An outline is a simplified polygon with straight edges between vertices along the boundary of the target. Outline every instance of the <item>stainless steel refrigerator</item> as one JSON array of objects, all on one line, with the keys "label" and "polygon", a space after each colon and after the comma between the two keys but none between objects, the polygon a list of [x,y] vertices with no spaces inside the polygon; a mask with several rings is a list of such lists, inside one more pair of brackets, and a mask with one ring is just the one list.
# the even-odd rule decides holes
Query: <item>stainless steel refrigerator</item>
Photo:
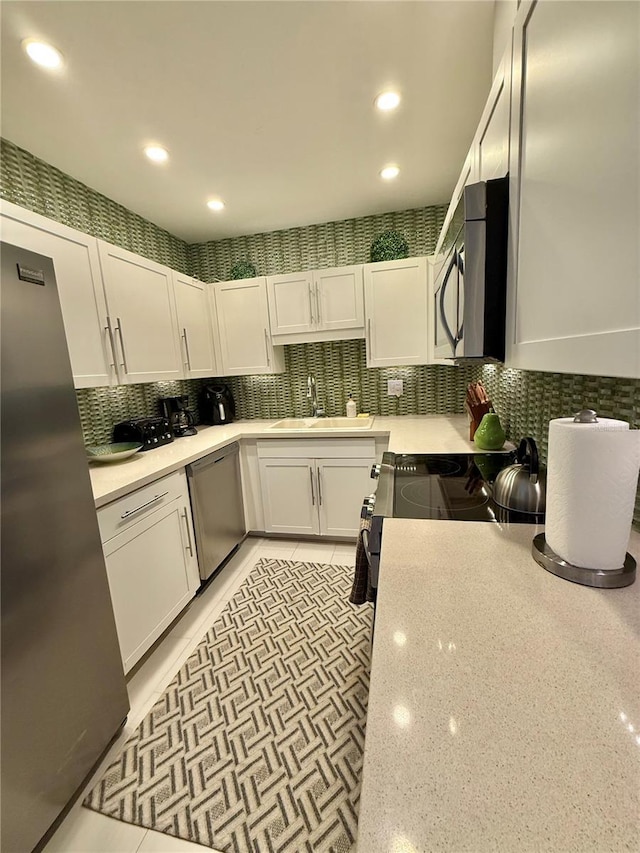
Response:
[{"label": "stainless steel refrigerator", "polygon": [[26,853],[36,846],[84,780],[125,719],[129,707],[73,382],[52,260],[2,242],[1,249],[1,582],[1,849],[7,853]]}]

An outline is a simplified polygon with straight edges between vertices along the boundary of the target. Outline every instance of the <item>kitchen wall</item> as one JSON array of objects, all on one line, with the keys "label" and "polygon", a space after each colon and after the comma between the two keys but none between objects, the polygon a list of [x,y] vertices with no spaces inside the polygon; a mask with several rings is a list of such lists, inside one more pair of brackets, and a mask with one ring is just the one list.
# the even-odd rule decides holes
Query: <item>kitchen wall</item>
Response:
[{"label": "kitchen wall", "polygon": [[[522,371],[497,366],[457,367],[411,367],[367,370],[363,340],[286,346],[286,373],[276,376],[233,377],[226,380],[233,390],[241,417],[250,418],[309,414],[305,393],[307,373],[313,372],[317,377],[319,398],[329,415],[342,414],[348,392],[353,391],[360,410],[376,414],[449,413],[462,412],[466,387],[472,379],[483,379],[511,440],[532,434],[546,456],[548,420],[568,415],[588,405],[604,416],[622,418],[640,429],[640,380]],[[383,230],[393,227],[405,233],[412,255],[432,252],[446,207],[442,206],[387,214],[186,246],[184,242],[4,139],[0,141],[0,197],[205,280],[228,277],[232,264],[249,257],[262,274],[367,261],[370,242]],[[80,390],[77,395],[86,443],[107,442],[113,424],[121,419],[153,413],[158,397],[186,393],[195,401],[203,380]],[[403,378],[405,394],[399,399],[386,396],[386,379]],[[640,526],[640,494],[636,508],[636,523]]]}]

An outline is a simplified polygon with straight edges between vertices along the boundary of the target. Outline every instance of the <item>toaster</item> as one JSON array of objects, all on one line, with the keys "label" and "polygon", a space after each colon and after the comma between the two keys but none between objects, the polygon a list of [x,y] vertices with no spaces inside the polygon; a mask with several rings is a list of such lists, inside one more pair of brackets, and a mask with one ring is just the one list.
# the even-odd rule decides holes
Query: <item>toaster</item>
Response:
[{"label": "toaster", "polygon": [[114,426],[113,437],[114,442],[137,442],[142,444],[142,452],[151,449],[170,443],[174,440],[173,434],[169,420],[164,417],[142,417],[121,422]]}]

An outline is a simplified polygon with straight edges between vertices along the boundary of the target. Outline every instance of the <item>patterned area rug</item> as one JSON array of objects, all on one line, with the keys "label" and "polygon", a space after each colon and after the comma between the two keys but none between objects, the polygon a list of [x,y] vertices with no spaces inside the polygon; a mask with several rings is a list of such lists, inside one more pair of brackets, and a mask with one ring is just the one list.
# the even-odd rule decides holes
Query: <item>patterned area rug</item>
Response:
[{"label": "patterned area rug", "polygon": [[355,609],[348,601],[354,569],[332,565],[261,559],[216,622],[86,799],[84,805],[109,816],[213,848],[238,853],[296,853],[300,851],[349,851],[356,835],[369,674],[371,609]]}]

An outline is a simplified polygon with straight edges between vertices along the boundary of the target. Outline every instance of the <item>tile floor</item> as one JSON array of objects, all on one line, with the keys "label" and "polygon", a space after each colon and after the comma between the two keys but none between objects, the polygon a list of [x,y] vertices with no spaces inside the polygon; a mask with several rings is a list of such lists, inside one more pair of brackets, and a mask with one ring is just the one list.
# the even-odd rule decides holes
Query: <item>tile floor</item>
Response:
[{"label": "tile floor", "polygon": [[[249,538],[203,593],[194,599],[156,647],[128,681],[131,709],[124,729],[87,786],[88,790],[162,693],[164,689],[192,652],[251,570],[257,560],[264,557],[353,565],[355,560],[355,545]],[[113,819],[81,807],[84,792],[78,799],[58,829],[44,849],[44,853],[196,853],[211,849]]]}]

